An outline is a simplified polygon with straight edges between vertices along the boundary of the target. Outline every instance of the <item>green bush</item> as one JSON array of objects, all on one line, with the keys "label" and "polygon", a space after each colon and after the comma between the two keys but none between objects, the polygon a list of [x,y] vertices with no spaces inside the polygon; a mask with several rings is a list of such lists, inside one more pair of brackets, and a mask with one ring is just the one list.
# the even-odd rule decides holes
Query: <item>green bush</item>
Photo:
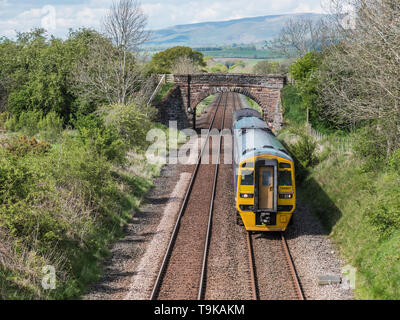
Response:
[{"label": "green bush", "polygon": [[63,129],[63,121],[56,113],[52,111],[39,121],[38,125],[38,129],[40,133],[41,138],[47,141],[49,141],[53,143],[57,141],[60,137]]},{"label": "green bush", "polygon": [[21,112],[19,116],[18,117],[16,130],[21,132],[29,136],[33,136],[39,132],[38,126],[40,121],[43,117],[43,112],[40,110],[33,110],[31,111]]},{"label": "green bush", "polygon": [[121,137],[130,148],[133,148],[138,151],[144,151],[149,146],[149,142],[146,141],[148,131],[152,129],[154,124],[151,120],[155,117],[156,111],[154,108],[144,107],[133,105],[126,106],[117,104],[106,107],[102,110],[102,116],[107,127],[116,128]]},{"label": "green bush", "polygon": [[389,168],[396,172],[400,172],[400,148],[396,150],[389,159],[388,162],[388,164]]},{"label": "green bush", "polygon": [[4,127],[7,131],[11,132],[15,132],[17,129],[17,118],[15,116],[11,116],[5,121],[4,126]]},{"label": "green bush", "polygon": [[4,130],[5,128],[5,123],[9,120],[10,116],[11,115],[7,112],[2,112],[4,113],[0,113],[0,130]]},{"label": "green bush", "polygon": [[318,144],[314,139],[305,133],[302,133],[298,136],[299,140],[295,143],[290,146],[290,151],[291,153],[301,165],[302,167],[307,168],[311,168],[318,164],[319,160],[316,152]]},{"label": "green bush", "polygon": [[355,137],[354,150],[359,157],[364,160],[363,166],[363,170],[368,171],[374,171],[381,168],[386,161],[387,155],[386,142],[383,136],[378,133],[376,127],[367,125],[356,132]]},{"label": "green bush", "polygon": [[282,96],[283,94],[284,118],[285,120],[291,123],[300,124],[305,123],[307,119],[307,109],[304,104],[298,89],[292,85],[286,85],[283,90]]},{"label": "green bush", "polygon": [[51,147],[49,143],[45,142],[38,142],[35,138],[29,139],[26,136],[16,137],[8,140],[2,143],[6,145],[5,150],[16,156],[22,157],[28,154],[35,154],[37,155],[47,153]]},{"label": "green bush", "polygon": [[399,171],[391,173],[387,173],[380,182],[381,184],[377,185],[375,191],[377,195],[376,199],[367,206],[365,213],[366,218],[370,221],[371,225],[374,226],[382,237],[390,237],[395,231],[400,230],[400,205],[399,190],[400,180]]},{"label": "green bush", "polygon": [[126,160],[126,154],[128,150],[128,147],[119,134],[117,129],[112,126],[106,127],[103,120],[93,114],[88,116],[85,116],[79,119],[75,122],[79,131],[79,135],[83,142],[92,146],[98,155],[104,156],[109,161],[119,164],[124,164]]},{"label": "green bush", "polygon": [[44,140],[54,143],[60,138],[63,128],[63,120],[53,111],[48,114],[44,117],[41,110],[34,110],[32,111],[21,112],[18,116],[9,117],[5,123],[5,127],[7,131],[14,132],[20,132],[28,136],[32,137],[38,135]]},{"label": "green bush", "polygon": [[149,65],[150,73],[155,73],[164,74],[172,72],[171,68],[177,59],[181,57],[187,57],[194,61],[194,63],[200,67],[205,67],[206,65],[203,54],[200,52],[196,51],[189,47],[179,46],[174,47],[161,52],[156,53],[153,57]]},{"label": "green bush", "polygon": [[[0,268],[0,299],[44,299],[49,297],[63,299],[76,297],[86,284],[94,280],[99,272],[98,261],[104,255],[107,244],[118,236],[122,223],[128,218],[127,214],[132,206],[132,200],[127,198],[119,188],[111,170],[111,166],[107,159],[96,152],[91,144],[64,134],[62,144],[42,153],[27,153],[22,157],[14,154],[5,148],[0,148],[0,241],[7,254]],[[41,268],[45,265],[53,265],[57,271],[57,290],[44,292],[41,287]],[[128,185],[127,190],[133,191]]]}]

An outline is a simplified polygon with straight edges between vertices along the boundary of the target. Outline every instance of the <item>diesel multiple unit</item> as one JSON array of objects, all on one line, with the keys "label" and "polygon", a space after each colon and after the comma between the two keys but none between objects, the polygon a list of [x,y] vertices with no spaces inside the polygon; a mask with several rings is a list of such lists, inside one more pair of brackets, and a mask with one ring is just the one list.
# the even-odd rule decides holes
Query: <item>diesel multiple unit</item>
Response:
[{"label": "diesel multiple unit", "polygon": [[295,209],[296,195],[294,168],[294,162],[283,145],[278,140],[258,112],[252,109],[241,109],[234,113],[233,124],[234,143],[233,154],[235,197],[238,223],[243,223],[247,231],[286,231]]}]

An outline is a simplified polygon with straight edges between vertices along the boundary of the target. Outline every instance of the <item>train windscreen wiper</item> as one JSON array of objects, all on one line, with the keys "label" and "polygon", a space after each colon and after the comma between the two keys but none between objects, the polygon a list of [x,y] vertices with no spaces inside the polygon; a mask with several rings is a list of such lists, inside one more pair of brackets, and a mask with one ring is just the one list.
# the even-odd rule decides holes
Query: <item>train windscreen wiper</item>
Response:
[{"label": "train windscreen wiper", "polygon": [[244,150],[242,155],[244,155],[249,152],[254,151],[257,149],[255,148],[248,148],[250,149],[246,149],[245,152]]}]

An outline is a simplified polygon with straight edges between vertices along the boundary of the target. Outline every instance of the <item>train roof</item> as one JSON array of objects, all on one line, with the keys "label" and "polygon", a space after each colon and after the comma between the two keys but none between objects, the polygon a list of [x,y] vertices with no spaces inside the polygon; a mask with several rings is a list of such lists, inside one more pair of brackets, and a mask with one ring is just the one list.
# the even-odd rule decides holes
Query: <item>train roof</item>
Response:
[{"label": "train roof", "polygon": [[288,160],[293,161],[292,157],[288,153],[284,146],[282,144],[271,132],[264,129],[260,129],[256,128],[257,129],[235,130],[235,136],[238,142],[238,150],[240,153],[240,161],[257,156],[268,154],[283,158]]},{"label": "train roof", "polygon": [[261,119],[256,117],[245,117],[238,120],[234,123],[234,129],[261,129],[270,130],[269,126]]},{"label": "train roof", "polygon": [[235,112],[233,116],[233,123],[235,123],[243,118],[249,117],[253,117],[258,118],[262,120],[262,118],[261,114],[257,111],[251,108],[244,108],[246,109],[241,109]]}]

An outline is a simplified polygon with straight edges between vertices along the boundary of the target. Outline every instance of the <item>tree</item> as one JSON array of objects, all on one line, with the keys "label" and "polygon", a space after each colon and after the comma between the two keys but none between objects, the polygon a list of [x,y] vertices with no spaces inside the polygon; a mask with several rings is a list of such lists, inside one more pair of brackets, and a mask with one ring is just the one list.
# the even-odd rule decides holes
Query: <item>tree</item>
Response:
[{"label": "tree", "polygon": [[322,50],[322,48],[335,42],[338,37],[330,20],[326,18],[322,18],[316,21],[308,18],[298,18],[294,19],[289,19],[285,24],[277,38],[270,42],[266,43],[268,48],[276,52],[283,54],[289,58],[297,57],[301,57],[310,51]]},{"label": "tree", "polygon": [[[81,60],[76,69],[76,83],[82,87],[82,94],[86,96],[91,96],[104,99],[110,104],[119,104],[128,105],[133,103],[139,92],[148,87],[143,67],[138,63],[137,58],[139,47],[148,39],[149,33],[145,30],[147,19],[142,10],[138,2],[133,0],[122,0],[112,5],[110,12],[103,20],[104,35],[97,34],[89,41],[89,53],[85,58]],[[143,91],[141,95],[146,95]]]},{"label": "tree", "polygon": [[204,61],[204,57],[202,53],[194,50],[189,47],[177,46],[158,53],[153,56],[150,66],[151,73],[165,74],[172,73],[172,68],[173,64],[177,61],[177,59],[182,57],[186,57],[193,61],[195,65],[197,65],[199,68],[207,66]]},{"label": "tree", "polygon": [[326,49],[326,57],[323,61],[321,67],[314,73],[319,80],[318,92],[319,92],[318,102],[322,110],[322,116],[340,125],[350,128],[363,125],[373,127],[375,132],[374,137],[379,137],[374,143],[371,135],[371,142],[374,148],[382,148],[388,156],[400,145],[400,86],[399,82],[400,76],[400,56],[398,48],[400,47],[400,7],[398,2],[383,0],[335,0],[335,8],[341,10],[334,12],[336,17],[344,17],[346,12],[342,10],[350,5],[354,8],[354,22],[352,28],[344,27],[339,18],[337,22],[337,28],[341,33],[342,42]]},{"label": "tree", "polygon": [[173,74],[192,74],[201,72],[199,65],[194,62],[190,57],[186,56],[180,56],[182,57],[178,57],[172,65],[171,70]]},{"label": "tree", "polygon": [[253,68],[253,73],[258,74],[287,74],[288,72],[288,64],[285,63],[273,62],[266,60],[265,60],[258,62]]},{"label": "tree", "polygon": [[8,45],[14,55],[8,66],[8,108],[11,113],[18,115],[21,111],[34,110],[41,110],[45,114],[53,111],[62,116],[67,121],[72,111],[72,104],[74,97],[70,91],[68,80],[69,75],[72,71],[72,67],[76,56],[65,44],[61,39],[52,38],[48,39],[44,30],[37,29],[30,32],[18,34],[17,39],[14,45]]},{"label": "tree", "polygon": [[8,107],[8,98],[12,84],[12,75],[15,71],[16,66],[15,59],[18,55],[19,50],[15,42],[10,40],[6,38],[2,38],[0,41],[0,95],[0,112],[6,111]]},{"label": "tree", "polygon": [[[323,53],[312,51],[305,54],[302,58],[298,58],[290,67],[290,73],[292,77],[296,82],[296,84],[304,105],[307,109],[307,120],[310,121],[314,125],[321,126],[319,114],[320,110],[316,102],[318,95],[318,88],[319,79],[315,76],[315,72],[320,67],[323,57]],[[329,121],[325,121],[325,126],[330,125]],[[310,112],[311,114],[311,120],[310,117]]]},{"label": "tree", "polygon": [[123,53],[131,52],[136,53],[139,51],[141,45],[149,39],[150,33],[146,31],[147,21],[147,17],[144,13],[139,2],[135,0],[120,0],[112,4],[110,11],[103,20],[103,26],[106,36],[111,39],[113,43],[117,48],[121,48]]}]

